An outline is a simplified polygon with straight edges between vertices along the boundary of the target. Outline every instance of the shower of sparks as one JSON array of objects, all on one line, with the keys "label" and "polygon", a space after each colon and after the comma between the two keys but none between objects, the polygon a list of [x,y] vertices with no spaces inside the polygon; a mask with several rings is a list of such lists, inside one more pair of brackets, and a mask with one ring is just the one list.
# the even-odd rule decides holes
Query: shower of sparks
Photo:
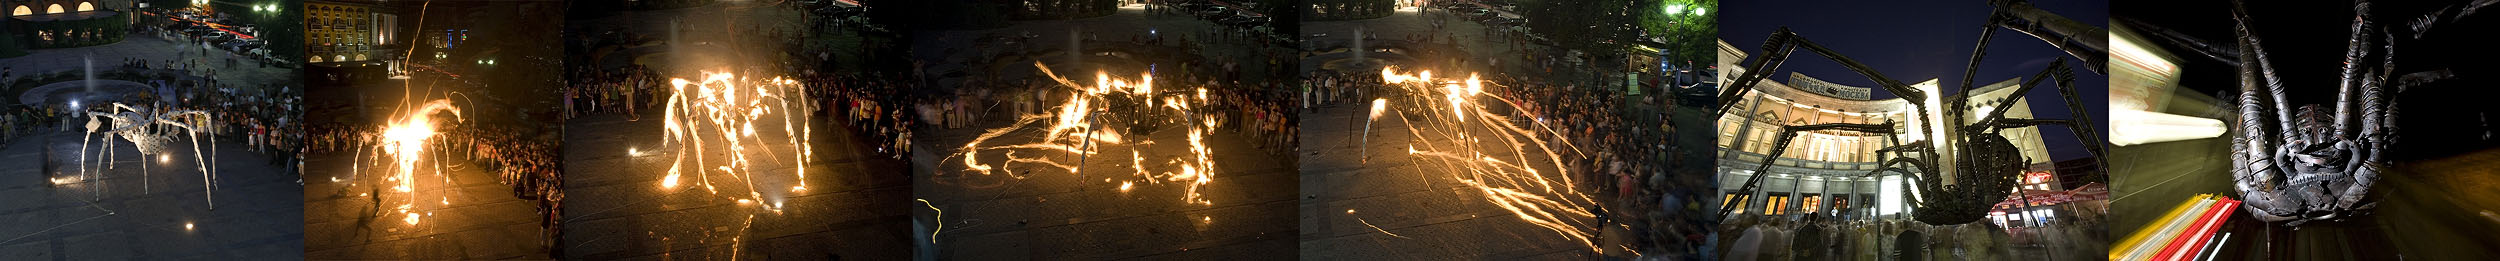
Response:
[{"label": "shower of sparks", "polygon": [[[968,171],[987,175],[1003,173],[1017,179],[1028,177],[999,167],[1022,165],[1062,169],[1074,175],[1084,172],[1083,165],[1108,151],[1128,150],[1133,180],[1123,182],[1117,191],[1128,192],[1139,182],[1151,185],[1177,183],[1186,187],[1178,199],[1187,204],[1213,205],[1202,193],[1202,188],[1211,183],[1216,172],[1211,153],[1204,140],[1217,124],[1211,115],[1204,115],[1196,106],[1206,102],[1206,90],[1157,92],[1152,74],[1142,74],[1134,80],[1117,78],[1098,71],[1092,86],[1081,85],[1055,74],[1050,68],[1036,61],[1035,67],[1062,87],[1069,88],[1066,101],[1050,112],[1021,115],[1012,125],[989,130],[975,138],[943,161],[959,157]],[[1160,158],[1144,155],[1145,147],[1157,144],[1150,134],[1138,133],[1124,134],[1123,129],[1148,124],[1185,127],[1188,155]],[[991,144],[992,139],[1019,133],[1038,134],[1040,141],[1023,144]],[[993,152],[1003,154],[1004,159],[985,162],[980,154]]]},{"label": "shower of sparks", "polygon": [[[1592,239],[1599,224],[1590,221],[1596,216],[1589,210],[1598,204],[1578,188],[1564,166],[1565,152],[1576,153],[1576,147],[1561,139],[1547,140],[1562,135],[1541,123],[1522,126],[1512,120],[1522,115],[1502,115],[1487,109],[1488,104],[1514,107],[1503,111],[1521,111],[1507,98],[1483,93],[1485,83],[1472,73],[1465,79],[1435,79],[1429,70],[1401,75],[1392,68],[1383,68],[1383,80],[1397,89],[1387,99],[1375,100],[1372,120],[1376,120],[1382,111],[1388,111],[1404,122],[1411,138],[1406,150],[1414,161],[1425,166],[1441,168],[1447,176],[1481,193],[1483,199],[1506,210],[1519,219],[1582,243],[1593,251],[1602,250]],[[1558,173],[1540,173],[1539,168],[1551,169]],[[1542,159],[1530,159],[1531,154],[1543,155]]]},{"label": "shower of sparks", "polygon": [[[693,171],[701,188],[714,195],[721,194],[710,174],[726,175],[746,188],[744,195],[723,196],[744,206],[752,205],[779,214],[781,203],[755,204],[766,201],[756,180],[755,161],[767,157],[779,158],[783,153],[795,168],[790,174],[796,184],[788,189],[793,192],[806,191],[806,162],[812,154],[810,114],[793,106],[807,106],[808,99],[797,81],[785,78],[755,79],[739,77],[732,73],[706,72],[699,80],[671,79],[672,92],[667,103],[663,143],[677,143],[674,161],[660,184],[663,189],[675,189],[682,175]],[[756,129],[759,124],[779,124],[785,137],[759,137]],[[709,146],[727,151],[727,159],[707,158],[707,142],[726,142]],[[776,152],[760,144],[773,144],[778,142],[796,144],[795,152]],[[637,148],[628,150],[630,156],[644,153]]]},{"label": "shower of sparks", "polygon": [[431,162],[437,176],[442,178],[449,184],[449,176],[441,174],[444,163],[438,155],[429,155],[427,150],[432,140],[442,135],[441,124],[433,116],[439,113],[450,113],[450,121],[462,121],[461,109],[453,105],[451,99],[432,100],[394,113],[384,126],[375,149],[380,152],[373,157],[389,157],[394,171],[386,180],[400,183],[391,190],[408,194],[407,202],[398,205],[397,212],[407,215],[403,220],[412,226],[421,222],[415,206],[419,199],[416,194],[421,190],[416,188],[416,171],[419,161],[434,158]]}]

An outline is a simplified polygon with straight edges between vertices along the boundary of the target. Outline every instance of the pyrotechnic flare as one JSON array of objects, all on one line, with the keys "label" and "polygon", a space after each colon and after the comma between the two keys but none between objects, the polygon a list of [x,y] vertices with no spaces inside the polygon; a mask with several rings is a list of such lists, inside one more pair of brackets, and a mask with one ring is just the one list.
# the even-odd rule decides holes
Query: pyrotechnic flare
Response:
[{"label": "pyrotechnic flare", "polygon": [[[1035,164],[1082,175],[1087,158],[1104,150],[1123,148],[1129,150],[1136,180],[1124,182],[1117,190],[1124,192],[1132,190],[1136,181],[1154,184],[1177,182],[1186,186],[1182,201],[1189,204],[1211,205],[1200,189],[1211,182],[1216,169],[1209,149],[1204,142],[1210,128],[1215,127],[1212,117],[1199,116],[1194,105],[1207,101],[1205,88],[1195,89],[1195,93],[1177,92],[1170,94],[1155,92],[1152,75],[1142,74],[1134,81],[1114,78],[1105,72],[1097,72],[1093,86],[1081,85],[1059,76],[1038,61],[1035,66],[1048,77],[1070,90],[1066,101],[1051,112],[1023,115],[1008,126],[989,130],[966,144],[946,160],[961,157],[967,171],[986,175],[1004,172],[1015,178],[1026,178],[993,165]],[[1152,124],[1163,127],[1169,122],[1185,127],[1190,156],[1164,160],[1150,160],[1136,147],[1155,143],[1151,133],[1123,135],[1118,130],[1131,129],[1135,126],[1109,126],[1113,124]],[[990,145],[991,140],[1033,127],[1040,127],[1040,141],[1023,144]],[[1057,152],[1078,158],[1076,162],[1058,162],[1063,158],[1050,156],[1022,157],[1019,152]],[[979,156],[987,151],[1004,153],[1005,161],[983,162]],[[1136,105],[1114,110],[1115,105]],[[1131,145],[1115,148],[1109,145]],[[1158,165],[1167,170],[1156,171]]]},{"label": "pyrotechnic flare", "polygon": [[[665,112],[664,143],[680,143],[689,147],[676,149],[676,157],[660,185],[665,189],[675,189],[680,176],[691,169],[707,192],[718,194],[718,188],[710,181],[710,171],[717,171],[746,185],[748,191],[744,197],[729,197],[740,203],[767,202],[756,183],[751,149],[768,155],[775,154],[769,147],[749,145],[772,142],[756,133],[757,123],[772,124],[776,117],[785,135],[780,140],[794,144],[798,148],[788,157],[796,168],[792,173],[796,184],[789,189],[793,192],[806,191],[806,162],[812,152],[810,113],[792,108],[794,104],[804,107],[807,100],[796,81],[777,77],[761,81],[738,77],[731,73],[706,72],[701,80],[671,79],[671,92]],[[729,158],[718,162],[706,157],[705,141],[726,141],[725,148]],[[780,213],[780,201],[766,204],[752,204],[769,211]],[[687,167],[689,155],[694,166]]]},{"label": "pyrotechnic flare", "polygon": [[1387,101],[1385,98],[1378,98],[1373,101],[1366,123],[1361,141],[1358,145],[1358,155],[1360,162],[1367,163],[1368,159],[1367,153],[1368,147],[1368,134],[1371,129],[1371,123],[1381,116],[1386,109]]},{"label": "pyrotechnic flare", "polygon": [[[392,189],[396,191],[408,193],[409,203],[402,204],[396,209],[407,216],[402,220],[412,225],[420,223],[420,214],[414,210],[414,204],[417,200],[414,176],[417,161],[426,157],[425,151],[429,140],[439,135],[436,121],[431,116],[437,113],[446,112],[452,114],[454,122],[462,120],[460,108],[452,105],[450,99],[436,99],[407,111],[403,111],[394,115],[384,127],[378,149],[390,155],[396,171],[391,179],[402,183]],[[438,159],[436,169],[439,176],[441,167]],[[444,176],[448,183],[448,176]]]},{"label": "pyrotechnic flare", "polygon": [[[1395,68],[1383,68],[1381,79],[1397,88],[1388,95],[1403,95],[1415,104],[1396,106],[1400,108],[1430,108],[1398,111],[1412,137],[1407,154],[1416,157],[1419,163],[1440,166],[1453,179],[1479,191],[1485,200],[1512,213],[1514,217],[1584,244],[1593,251],[1602,250],[1592,238],[1598,225],[1591,222],[1595,215],[1589,211],[1597,203],[1575,187],[1564,165],[1565,156],[1557,151],[1572,149],[1572,145],[1562,140],[1546,141],[1542,137],[1560,135],[1543,126],[1520,126],[1510,121],[1515,116],[1495,114],[1486,109],[1487,104],[1510,105],[1506,97],[1483,95],[1484,83],[1474,74],[1463,80],[1434,80],[1429,70],[1410,75],[1396,73]],[[1389,110],[1388,99],[1375,99],[1365,132],[1368,137],[1370,122]],[[1564,172],[1550,177],[1540,173],[1539,168],[1548,168]],[[1480,96],[1491,97],[1497,103],[1467,101]],[[1508,161],[1496,157],[1505,153],[1516,158]],[[1542,159],[1530,159],[1531,152],[1541,152]],[[1507,148],[1507,151],[1486,151],[1487,148]],[[1470,133],[1487,130],[1491,135]]]}]

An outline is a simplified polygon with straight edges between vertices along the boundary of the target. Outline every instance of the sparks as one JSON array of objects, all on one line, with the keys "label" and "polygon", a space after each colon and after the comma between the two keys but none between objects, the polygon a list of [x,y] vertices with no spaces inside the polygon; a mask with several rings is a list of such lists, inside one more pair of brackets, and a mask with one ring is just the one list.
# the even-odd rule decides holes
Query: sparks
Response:
[{"label": "sparks", "polygon": [[[1210,130],[1216,126],[1212,117],[1201,115],[1196,105],[1207,100],[1205,87],[1193,88],[1188,92],[1158,93],[1151,74],[1141,74],[1134,80],[1113,77],[1107,72],[1097,72],[1092,86],[1078,84],[1058,75],[1048,67],[1037,62],[1034,67],[1066,89],[1067,100],[1053,109],[1040,113],[1021,115],[1009,126],[989,130],[973,139],[943,161],[960,159],[968,172],[986,175],[1005,173],[1021,180],[1024,176],[997,169],[1004,166],[1023,165],[1063,170],[1073,175],[1088,171],[1081,166],[1106,152],[1129,150],[1128,171],[1136,180],[1123,182],[1116,190],[1125,193],[1133,191],[1140,180],[1148,184],[1175,184],[1184,187],[1178,199],[1186,204],[1212,205],[1203,193],[1205,186],[1211,184],[1217,171],[1211,151],[1205,143]],[[1152,134],[1127,133],[1120,131],[1132,127],[1123,124],[1156,124],[1175,123],[1184,129],[1189,154],[1171,158],[1151,157],[1139,148],[1157,143]],[[1025,144],[993,144],[993,140],[1026,129],[1040,129],[1039,141]],[[1003,159],[986,160],[985,153],[1003,154]],[[1112,107],[1131,104],[1140,110]],[[1178,116],[1161,120],[1156,116]],[[1047,155],[1032,156],[1035,152]]]},{"label": "sparks", "polygon": [[[796,167],[789,174],[796,184],[790,187],[792,192],[806,191],[806,163],[813,145],[810,139],[812,115],[803,110],[809,100],[797,81],[785,78],[753,79],[722,72],[706,72],[698,79],[675,78],[670,80],[671,95],[666,98],[663,143],[683,147],[661,151],[675,151],[674,160],[659,184],[662,189],[674,190],[680,183],[681,176],[693,171],[697,181],[708,193],[721,194],[710,172],[715,171],[732,179],[733,188],[743,188],[747,193],[730,193],[739,205],[756,205],[763,210],[778,212],[778,204],[753,204],[764,199],[757,180],[756,163],[769,157],[785,159]],[[758,125],[780,128],[781,135],[766,137],[759,134]],[[795,144],[793,151],[774,151],[765,145],[782,143]],[[725,160],[708,157],[707,146],[727,152]],[[641,154],[639,148],[629,148],[629,155]],[[718,141],[726,144],[706,144]]]},{"label": "sparks", "polygon": [[[1568,174],[1545,175],[1537,169],[1565,170],[1565,152],[1576,152],[1576,147],[1564,140],[1545,140],[1559,135],[1540,121],[1524,126],[1512,120],[1521,117],[1536,118],[1536,115],[1507,115],[1494,113],[1487,106],[1511,105],[1507,98],[1484,93],[1489,84],[1473,73],[1462,80],[1434,80],[1430,71],[1402,74],[1394,68],[1383,68],[1382,79],[1396,88],[1407,102],[1392,107],[1386,98],[1374,100],[1366,126],[1384,114],[1395,112],[1409,122],[1406,132],[1413,141],[1405,145],[1408,156],[1427,166],[1445,169],[1446,177],[1475,190],[1485,201],[1510,213],[1514,218],[1583,244],[1591,250],[1602,250],[1594,240],[1594,213],[1587,211],[1598,203],[1574,186]],[[1357,220],[1385,234],[1405,238],[1370,224],[1357,215]],[[1346,213],[1352,216],[1356,211],[1349,208]]]}]

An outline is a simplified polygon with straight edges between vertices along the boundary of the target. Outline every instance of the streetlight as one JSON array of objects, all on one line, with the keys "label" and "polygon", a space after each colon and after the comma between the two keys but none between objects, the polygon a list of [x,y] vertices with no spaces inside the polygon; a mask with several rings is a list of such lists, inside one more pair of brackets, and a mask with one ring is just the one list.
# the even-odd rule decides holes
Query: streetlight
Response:
[{"label": "streetlight", "polygon": [[1672,4],[1664,7],[1661,12],[1671,15],[1677,15],[1681,14],[1684,10],[1685,6],[1681,4]]}]

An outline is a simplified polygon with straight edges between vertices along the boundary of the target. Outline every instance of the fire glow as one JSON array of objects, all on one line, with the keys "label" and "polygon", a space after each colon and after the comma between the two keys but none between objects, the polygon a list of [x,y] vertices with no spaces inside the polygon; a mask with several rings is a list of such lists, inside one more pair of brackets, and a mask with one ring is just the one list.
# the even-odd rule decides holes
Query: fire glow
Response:
[{"label": "fire glow", "polygon": [[[421,223],[414,205],[417,200],[416,168],[419,161],[433,157],[439,159],[431,161],[436,175],[442,177],[450,185],[449,177],[441,173],[443,162],[435,155],[428,155],[426,150],[430,141],[442,135],[435,114],[448,113],[452,116],[451,121],[462,121],[461,109],[453,105],[450,99],[434,99],[428,102],[412,107],[402,106],[403,110],[396,112],[383,127],[374,148],[382,153],[373,154],[374,158],[388,157],[393,171],[387,180],[400,183],[391,189],[395,192],[402,192],[408,195],[407,202],[397,205],[396,212],[407,215],[403,220],[412,226]],[[366,164],[360,161],[359,166]],[[448,197],[444,197],[446,205]]]},{"label": "fire glow", "polygon": [[[1577,154],[1575,147],[1565,140],[1545,140],[1562,135],[1539,121],[1523,127],[1514,121],[1515,117],[1535,118],[1535,115],[1501,115],[1487,109],[1488,104],[1513,106],[1502,111],[1521,111],[1509,99],[1484,93],[1486,83],[1473,74],[1463,79],[1435,79],[1429,70],[1406,74],[1397,73],[1394,68],[1383,68],[1381,77],[1396,91],[1374,102],[1364,135],[1368,138],[1369,122],[1388,115],[1403,121],[1411,144],[1406,144],[1409,158],[1427,169],[1431,168],[1481,193],[1482,199],[1509,212],[1518,219],[1580,242],[1593,251],[1602,250],[1592,239],[1597,226],[1591,209],[1598,204],[1578,188],[1564,165],[1564,152]],[[1542,173],[1539,168],[1553,169],[1555,173]],[[1543,155],[1540,160],[1529,155]]]},{"label": "fire glow", "polygon": [[[988,130],[964,145],[942,162],[960,157],[967,171],[984,175],[1003,174],[1019,179],[1029,177],[1003,168],[1019,165],[1066,171],[1071,174],[1085,173],[1084,165],[1109,151],[1127,150],[1107,155],[1129,154],[1130,159],[1112,161],[1129,163],[1132,180],[1122,181],[1116,190],[1123,193],[1135,190],[1139,182],[1146,185],[1177,184],[1185,187],[1178,199],[1187,204],[1213,205],[1202,193],[1202,188],[1213,181],[1217,169],[1205,141],[1211,129],[1218,125],[1213,116],[1200,114],[1195,107],[1206,102],[1205,90],[1168,88],[1160,92],[1154,86],[1153,75],[1141,73],[1136,79],[1113,78],[1109,73],[1097,72],[1093,86],[1081,85],[1055,74],[1049,67],[1036,61],[1035,67],[1062,87],[1068,88],[1063,103],[1045,112],[1021,115],[1011,125]],[[1134,133],[1124,136],[1122,131],[1144,124],[1185,128],[1186,155],[1158,157],[1146,149],[1158,143],[1150,133]],[[993,144],[995,138],[1011,135],[1037,134],[1039,141],[1021,144]],[[984,161],[983,153],[1000,153],[1004,159]]]},{"label": "fire glow", "polygon": [[[742,206],[754,206],[777,213],[781,211],[779,202],[766,200],[757,181],[756,161],[769,157],[786,157],[795,168],[789,173],[795,183],[789,191],[801,192],[806,190],[807,160],[812,154],[811,115],[804,110],[795,110],[793,106],[806,106],[807,99],[797,81],[779,77],[764,79],[741,78],[731,73],[705,72],[701,79],[671,79],[671,93],[667,100],[663,145],[676,145],[674,160],[659,186],[673,191],[680,183],[680,176],[692,171],[700,187],[714,195],[721,194],[711,176],[718,174],[734,179],[732,185],[743,184],[747,191],[743,196],[724,196]],[[785,137],[761,137],[756,130],[758,124],[779,124]],[[763,144],[788,142],[796,146],[795,151],[776,152]],[[727,159],[709,159],[707,147],[727,152]],[[634,149],[629,154],[649,153]],[[770,204],[753,204],[757,202],[774,202]]]}]

